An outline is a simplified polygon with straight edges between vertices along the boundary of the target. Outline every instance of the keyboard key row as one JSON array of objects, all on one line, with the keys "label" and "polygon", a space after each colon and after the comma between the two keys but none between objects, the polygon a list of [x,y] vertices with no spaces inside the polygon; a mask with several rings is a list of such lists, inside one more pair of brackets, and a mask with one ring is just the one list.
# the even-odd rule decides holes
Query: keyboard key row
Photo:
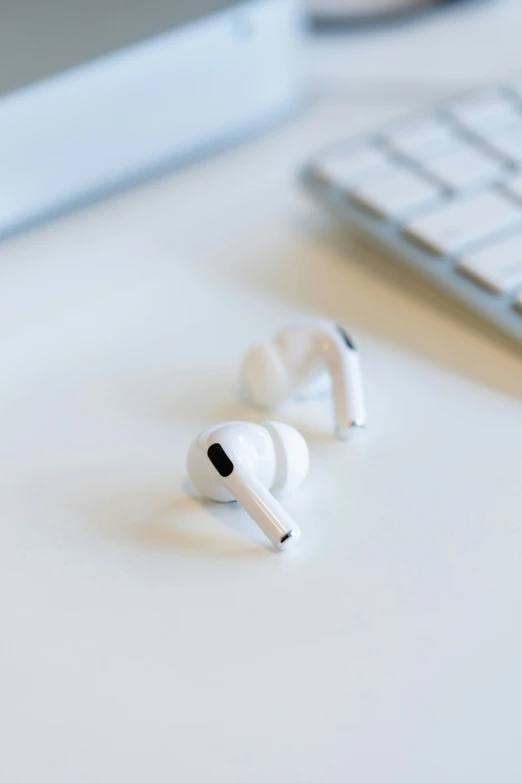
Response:
[{"label": "keyboard key row", "polygon": [[501,163],[469,144],[462,143],[450,154],[438,158],[425,164],[426,171],[440,181],[442,185],[453,191],[459,191],[480,185],[492,184],[500,181],[506,174],[505,170]]},{"label": "keyboard key row", "polygon": [[437,209],[412,220],[405,225],[405,232],[412,240],[436,254],[441,256],[455,253],[465,247],[486,239],[495,234],[499,234],[522,225],[522,211],[505,196],[490,191],[462,199],[449,201]]},{"label": "keyboard key row", "polygon": [[409,120],[393,126],[383,137],[384,142],[394,152],[408,157],[417,162],[422,162],[453,151],[463,141],[449,125],[436,117]]},{"label": "keyboard key row", "polygon": [[390,173],[390,162],[388,156],[374,145],[369,144],[351,145],[347,149],[337,148],[325,154],[317,165],[319,171],[322,177],[336,186],[348,190],[355,186],[362,181],[368,181],[375,177],[386,176]]},{"label": "keyboard key row", "polygon": [[364,183],[353,191],[352,198],[360,205],[380,216],[391,220],[395,220],[426,207],[437,204],[441,201],[442,194],[439,188],[412,172],[404,169],[396,169],[384,178],[380,178]]},{"label": "keyboard key row", "polygon": [[[340,150],[330,153],[324,157],[319,166],[322,177],[348,192],[364,185],[382,180],[385,191],[388,186],[384,184],[390,177],[403,173],[410,174],[407,181],[413,181],[412,173],[416,173],[419,181],[425,175],[425,183],[438,184],[443,188],[453,192],[460,192],[481,186],[498,183],[509,176],[509,170],[501,160],[470,144],[462,141],[454,141],[452,149],[449,153],[419,160],[411,167],[391,157],[378,147],[370,144],[357,146],[345,151]],[[520,138],[511,142],[513,146],[518,143],[522,157],[522,133]],[[390,210],[389,215],[397,215],[396,211]],[[385,210],[379,210],[379,214],[386,214]]]},{"label": "keyboard key row", "polygon": [[522,164],[522,119],[516,127],[493,136],[487,141],[491,148],[505,158],[510,163],[516,165]]},{"label": "keyboard key row", "polygon": [[450,103],[447,108],[449,115],[461,126],[482,138],[487,138],[499,132],[506,130],[520,122],[522,116],[519,106],[505,93],[496,89],[478,93],[467,98]]},{"label": "keyboard key row", "polygon": [[462,256],[457,263],[457,269],[463,274],[469,277],[487,290],[497,294],[514,292],[522,287],[522,232],[513,236],[503,239],[477,252]]}]

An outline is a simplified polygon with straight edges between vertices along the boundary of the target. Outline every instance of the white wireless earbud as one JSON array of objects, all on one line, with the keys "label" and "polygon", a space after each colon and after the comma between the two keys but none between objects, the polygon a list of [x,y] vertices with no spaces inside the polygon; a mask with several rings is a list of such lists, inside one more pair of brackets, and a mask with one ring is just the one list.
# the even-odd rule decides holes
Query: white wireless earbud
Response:
[{"label": "white wireless earbud", "polygon": [[194,441],[188,452],[187,467],[190,478],[197,491],[202,495],[219,502],[238,501],[277,549],[286,548],[300,537],[300,530],[290,516],[276,500],[270,492],[281,492],[298,487],[307,475],[309,464],[308,447],[302,435],[293,428],[280,422],[265,422],[260,425],[247,422],[226,422],[207,429]]},{"label": "white wireless earbud", "polygon": [[337,437],[343,439],[349,436],[352,427],[363,427],[366,423],[364,394],[359,356],[352,342],[342,328],[330,321],[315,319],[306,319],[279,330],[272,342],[254,347],[244,358],[241,369],[241,376],[244,390],[253,402],[265,408],[275,408],[295,396],[311,396],[324,387],[330,376],[332,387],[336,426],[335,431]]}]

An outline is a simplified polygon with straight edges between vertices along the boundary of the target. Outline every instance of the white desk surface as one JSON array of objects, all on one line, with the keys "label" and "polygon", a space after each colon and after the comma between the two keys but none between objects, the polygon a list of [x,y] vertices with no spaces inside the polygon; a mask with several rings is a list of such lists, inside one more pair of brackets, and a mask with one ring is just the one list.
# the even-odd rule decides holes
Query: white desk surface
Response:
[{"label": "white desk surface", "polygon": [[[309,105],[282,127],[236,150],[35,231],[3,247],[0,271],[1,402],[0,691],[0,781],[7,783],[265,782],[508,783],[521,781],[522,529],[521,510],[522,358],[453,314],[442,303],[374,266],[371,253],[340,233],[294,186],[294,170],[316,147],[467,86],[521,68],[522,9],[516,1],[458,8],[442,17],[374,34],[322,39],[311,48],[314,89]],[[311,472],[306,486],[285,501],[303,528],[302,546],[292,554],[273,554],[241,510],[201,503],[187,496],[183,461],[190,438],[209,423],[229,418],[262,418],[236,398],[236,367],[244,349],[303,312],[338,319],[356,336],[363,357],[371,425],[364,441],[348,446],[331,441],[329,412],[322,402],[289,407],[280,417],[302,428],[311,443]]]}]

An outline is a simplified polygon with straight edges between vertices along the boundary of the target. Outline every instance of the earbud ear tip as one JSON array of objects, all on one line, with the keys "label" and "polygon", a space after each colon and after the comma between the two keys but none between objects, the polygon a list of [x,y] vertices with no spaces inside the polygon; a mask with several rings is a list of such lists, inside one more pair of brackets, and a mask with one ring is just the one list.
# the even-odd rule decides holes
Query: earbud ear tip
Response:
[{"label": "earbud ear tip", "polygon": [[276,474],[274,483],[272,487],[273,492],[284,492],[297,488],[307,476],[309,468],[309,450],[305,439],[296,429],[282,422],[268,421],[261,424],[270,434],[274,443],[276,455]]},{"label": "earbud ear tip", "polygon": [[268,409],[275,408],[287,399],[289,393],[287,373],[279,355],[274,347],[270,345],[258,345],[245,355],[240,368],[240,381],[246,397],[255,404]]}]

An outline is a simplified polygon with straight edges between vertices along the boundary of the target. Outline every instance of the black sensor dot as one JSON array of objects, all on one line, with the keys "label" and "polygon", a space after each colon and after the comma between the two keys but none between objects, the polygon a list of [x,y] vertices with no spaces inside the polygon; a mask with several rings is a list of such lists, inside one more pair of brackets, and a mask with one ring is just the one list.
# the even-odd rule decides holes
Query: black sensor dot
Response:
[{"label": "black sensor dot", "polygon": [[352,341],[344,330],[339,325],[335,325],[338,331],[341,335],[343,339],[346,344],[350,349],[355,350],[355,346]]},{"label": "black sensor dot", "polygon": [[219,474],[223,477],[228,477],[233,471],[234,467],[232,462],[229,458],[220,444],[213,444],[207,449],[207,454],[211,462]]}]

